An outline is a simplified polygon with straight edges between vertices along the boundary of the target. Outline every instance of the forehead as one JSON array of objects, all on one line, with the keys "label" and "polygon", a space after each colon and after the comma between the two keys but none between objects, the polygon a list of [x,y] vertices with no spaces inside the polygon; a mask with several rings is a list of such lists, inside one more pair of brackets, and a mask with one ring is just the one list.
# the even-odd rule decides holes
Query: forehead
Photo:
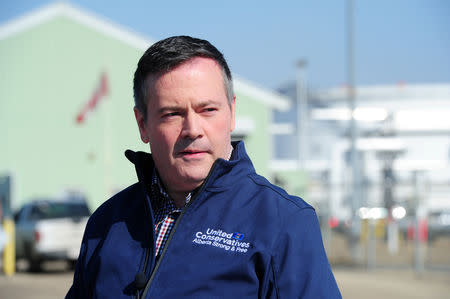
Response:
[{"label": "forehead", "polygon": [[223,72],[219,64],[214,59],[200,57],[196,57],[181,64],[169,71],[161,74],[150,74],[146,79],[147,98],[150,102],[152,98],[186,96],[192,95],[203,96],[221,96],[225,96],[225,88]]}]

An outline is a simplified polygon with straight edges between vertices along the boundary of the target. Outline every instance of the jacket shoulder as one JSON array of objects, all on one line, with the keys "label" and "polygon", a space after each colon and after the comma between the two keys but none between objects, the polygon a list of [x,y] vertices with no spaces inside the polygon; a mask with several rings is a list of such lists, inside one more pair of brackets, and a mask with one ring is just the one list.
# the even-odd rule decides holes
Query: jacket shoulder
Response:
[{"label": "jacket shoulder", "polygon": [[133,210],[132,207],[138,203],[141,196],[141,189],[138,182],[124,189],[107,200],[96,209],[89,219],[87,227],[89,229],[95,229],[97,230],[105,227],[109,224],[118,220],[126,217],[127,211]]},{"label": "jacket shoulder", "polygon": [[270,193],[271,195],[276,197],[287,204],[291,208],[300,209],[298,210],[307,209],[315,209],[300,197],[288,194],[284,189],[271,183],[264,177],[255,173],[248,175],[253,182],[255,184],[261,188],[265,189],[265,191]]}]

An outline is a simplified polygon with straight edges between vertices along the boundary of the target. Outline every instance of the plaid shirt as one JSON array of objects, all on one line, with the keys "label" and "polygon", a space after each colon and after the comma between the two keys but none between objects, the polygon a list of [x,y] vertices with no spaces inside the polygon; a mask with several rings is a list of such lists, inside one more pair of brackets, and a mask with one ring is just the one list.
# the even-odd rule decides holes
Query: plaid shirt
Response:
[{"label": "plaid shirt", "polygon": [[[176,220],[182,211],[182,208],[178,209],[175,204],[172,198],[169,196],[160,182],[155,168],[152,175],[151,192],[151,196],[150,196],[152,207],[154,211],[155,224],[156,246],[155,254],[158,259],[165,245]],[[192,192],[186,196],[185,203],[186,204],[190,201]]]},{"label": "plaid shirt", "polygon": [[[150,193],[151,191],[150,197],[152,208],[154,212],[156,243],[155,257],[158,258],[162,252],[176,220],[181,213],[184,207],[180,208],[177,208],[172,198],[167,193],[161,183],[155,167],[153,171]],[[185,205],[191,200],[192,192],[185,197]],[[233,152],[233,148],[232,146],[227,160],[230,160]]]}]

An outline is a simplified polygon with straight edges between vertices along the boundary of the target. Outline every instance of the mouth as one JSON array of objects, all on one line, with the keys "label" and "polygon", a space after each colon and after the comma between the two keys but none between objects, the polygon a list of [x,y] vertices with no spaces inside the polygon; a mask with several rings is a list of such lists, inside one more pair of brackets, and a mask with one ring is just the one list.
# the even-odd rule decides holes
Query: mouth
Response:
[{"label": "mouth", "polygon": [[189,149],[185,149],[187,150],[180,151],[178,154],[179,156],[189,158],[199,158],[203,156],[203,155],[208,153],[208,151],[201,150]]}]

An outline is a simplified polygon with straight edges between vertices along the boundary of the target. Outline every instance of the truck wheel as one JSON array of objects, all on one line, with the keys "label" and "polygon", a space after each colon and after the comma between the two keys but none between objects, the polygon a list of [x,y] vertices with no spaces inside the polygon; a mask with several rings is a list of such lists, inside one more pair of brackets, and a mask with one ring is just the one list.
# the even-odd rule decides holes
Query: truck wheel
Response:
[{"label": "truck wheel", "polygon": [[28,271],[29,269],[29,272],[37,273],[42,271],[42,264],[40,260],[34,259],[28,259],[29,266]]},{"label": "truck wheel", "polygon": [[70,260],[70,258],[67,262],[69,266],[69,269],[73,271],[74,269],[75,271],[77,260]]},{"label": "truck wheel", "polygon": [[32,255],[31,245],[30,245],[26,247],[25,256],[26,254],[26,259],[28,263],[28,271],[31,272],[41,272],[42,268],[41,266],[41,262],[38,258],[34,258]]}]

